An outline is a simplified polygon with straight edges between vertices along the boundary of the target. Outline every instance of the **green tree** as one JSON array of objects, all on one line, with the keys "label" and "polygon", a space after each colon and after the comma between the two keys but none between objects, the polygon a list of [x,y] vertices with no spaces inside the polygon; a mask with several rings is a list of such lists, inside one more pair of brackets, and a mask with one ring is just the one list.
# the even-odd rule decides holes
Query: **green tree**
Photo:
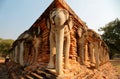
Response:
[{"label": "green tree", "polygon": [[2,39],[3,38],[0,38],[0,42]]},{"label": "green tree", "polygon": [[9,52],[10,49],[14,41],[15,40],[7,39],[0,39],[0,54],[5,57]]},{"label": "green tree", "polygon": [[104,33],[101,35],[103,40],[105,41],[108,46],[110,50],[110,58],[114,58],[112,57],[116,54],[120,54],[120,21],[118,18],[116,19],[113,21],[112,21],[103,27],[102,27],[97,31],[101,31]]}]

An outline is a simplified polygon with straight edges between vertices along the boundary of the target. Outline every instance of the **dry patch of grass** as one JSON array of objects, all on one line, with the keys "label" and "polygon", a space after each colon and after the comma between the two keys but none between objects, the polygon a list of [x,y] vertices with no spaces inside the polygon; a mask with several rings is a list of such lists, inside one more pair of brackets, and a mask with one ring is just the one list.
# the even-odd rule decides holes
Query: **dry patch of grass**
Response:
[{"label": "dry patch of grass", "polygon": [[118,60],[110,60],[110,61],[113,65],[114,66],[116,67],[120,75],[120,59],[116,59]]},{"label": "dry patch of grass", "polygon": [[5,62],[5,58],[1,57],[0,58],[0,63],[4,63]]}]

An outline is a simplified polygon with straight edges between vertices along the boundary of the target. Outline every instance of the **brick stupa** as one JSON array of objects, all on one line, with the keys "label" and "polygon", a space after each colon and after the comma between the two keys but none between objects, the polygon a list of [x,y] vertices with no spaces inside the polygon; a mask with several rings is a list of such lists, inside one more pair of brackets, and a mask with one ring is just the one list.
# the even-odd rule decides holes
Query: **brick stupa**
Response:
[{"label": "brick stupa", "polygon": [[[13,44],[10,55],[10,62],[6,63],[8,67],[9,72],[11,79],[118,79],[116,70],[111,64],[109,61],[109,50],[107,46],[101,38],[99,34],[98,34],[94,31],[88,28],[88,27],[75,13],[68,5],[64,0],[54,0],[51,4],[29,29],[22,33]],[[48,65],[50,58],[51,49],[50,46],[54,43],[50,43],[51,38],[50,34],[52,33],[51,28],[55,33],[56,31],[53,27],[57,28],[57,23],[56,25],[58,19],[61,20],[61,18],[66,20],[63,26],[67,28],[62,28],[65,30],[64,34],[70,33],[69,34],[70,38],[70,47],[68,51],[69,55],[67,60],[66,56],[66,55],[64,51],[67,50],[63,45],[63,51],[61,55],[63,55],[61,59],[59,59],[58,49],[62,49],[62,48],[57,48],[58,43],[56,37],[54,38],[55,40],[55,46],[57,51],[54,51],[57,53],[53,56],[55,68],[52,68],[48,67]],[[65,40],[69,37],[64,35],[64,36],[64,44],[65,46],[68,41]],[[67,13],[69,18],[59,17],[61,15],[67,17]],[[68,63],[70,67],[65,67],[66,63]],[[67,27],[68,26],[71,26],[72,24],[72,28]],[[66,33],[66,29],[70,31]],[[69,22],[73,23],[69,25]],[[51,27],[47,27],[50,25],[51,25]],[[65,62],[66,60],[69,62]],[[61,62],[62,60],[62,64],[60,64]],[[51,21],[54,20],[54,22]],[[48,24],[49,21],[49,25]]]}]

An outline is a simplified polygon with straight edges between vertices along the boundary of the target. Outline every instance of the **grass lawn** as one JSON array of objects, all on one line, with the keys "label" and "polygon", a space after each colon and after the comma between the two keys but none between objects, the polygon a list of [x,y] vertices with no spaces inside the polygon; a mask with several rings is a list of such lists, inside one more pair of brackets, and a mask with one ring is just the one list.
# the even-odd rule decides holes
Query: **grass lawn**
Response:
[{"label": "grass lawn", "polygon": [[120,73],[120,59],[116,59],[114,60],[110,60],[110,61],[113,65],[114,66],[118,69],[119,75]]}]

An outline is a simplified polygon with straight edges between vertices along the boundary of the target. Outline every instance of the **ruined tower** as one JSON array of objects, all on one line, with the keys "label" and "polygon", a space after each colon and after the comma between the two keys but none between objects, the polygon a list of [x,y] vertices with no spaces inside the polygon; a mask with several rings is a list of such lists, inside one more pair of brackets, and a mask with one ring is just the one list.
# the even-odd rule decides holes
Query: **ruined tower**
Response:
[{"label": "ruined tower", "polygon": [[[14,43],[13,45],[11,55],[10,53],[11,62],[8,63],[11,77],[14,79],[22,78],[27,79],[25,78],[32,79],[30,78],[41,79],[54,79],[58,78],[63,79],[97,79],[97,74],[98,76],[97,72],[101,74],[99,78],[98,79],[101,79],[105,77],[103,74],[101,67],[103,66],[103,69],[105,69],[109,72],[109,68],[104,68],[104,65],[110,66],[112,67],[110,63],[108,63],[109,61],[109,50],[107,46],[102,40],[99,34],[98,34],[94,31],[88,28],[88,27],[74,12],[68,5],[64,0],[54,0],[50,5],[44,12],[29,29],[21,34]],[[110,79],[110,76],[107,78],[106,79]]]}]

